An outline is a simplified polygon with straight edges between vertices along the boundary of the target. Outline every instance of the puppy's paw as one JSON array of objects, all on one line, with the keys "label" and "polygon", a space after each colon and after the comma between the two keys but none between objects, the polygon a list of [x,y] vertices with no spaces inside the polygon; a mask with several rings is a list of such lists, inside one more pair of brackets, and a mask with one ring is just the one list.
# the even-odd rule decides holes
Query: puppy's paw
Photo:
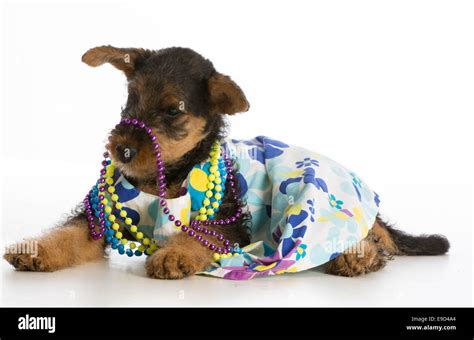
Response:
[{"label": "puppy's paw", "polygon": [[193,254],[188,250],[181,247],[169,246],[157,251],[147,259],[146,266],[146,270],[149,277],[163,279],[180,279],[192,275],[198,271],[202,270],[202,266]]},{"label": "puppy's paw", "polygon": [[52,269],[41,255],[39,251],[38,254],[26,254],[4,253],[4,259],[10,263],[16,270],[23,271],[37,271],[41,272],[48,271],[52,271]]}]

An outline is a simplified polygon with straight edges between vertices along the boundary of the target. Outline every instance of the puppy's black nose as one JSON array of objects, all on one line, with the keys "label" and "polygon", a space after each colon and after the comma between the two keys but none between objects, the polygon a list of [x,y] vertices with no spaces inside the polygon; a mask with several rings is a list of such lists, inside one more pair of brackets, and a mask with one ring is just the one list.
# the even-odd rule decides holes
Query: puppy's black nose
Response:
[{"label": "puppy's black nose", "polygon": [[137,153],[137,149],[133,148],[134,147],[118,145],[116,147],[117,155],[120,161],[124,163],[128,163],[129,162],[135,157]]}]

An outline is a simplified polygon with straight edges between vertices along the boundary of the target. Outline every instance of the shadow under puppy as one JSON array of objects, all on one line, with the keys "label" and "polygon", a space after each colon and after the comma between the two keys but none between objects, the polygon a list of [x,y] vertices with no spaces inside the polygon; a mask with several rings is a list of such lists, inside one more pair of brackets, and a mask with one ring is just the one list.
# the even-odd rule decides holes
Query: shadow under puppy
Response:
[{"label": "shadow under puppy", "polygon": [[[120,117],[141,120],[151,127],[161,146],[161,156],[166,166],[167,200],[181,196],[182,186],[195,165],[207,161],[213,142],[225,140],[225,115],[248,111],[249,105],[242,90],[231,78],[216,71],[211,62],[190,49],[182,48],[168,48],[157,51],[133,48],[117,48],[110,46],[101,46],[89,50],[82,57],[83,62],[94,67],[108,62],[124,73],[128,81],[128,99]],[[354,276],[379,270],[392,255],[436,255],[446,253],[450,247],[447,239],[441,235],[410,236],[388,225],[375,213],[357,248],[362,249],[362,253],[347,250],[332,254],[326,261],[328,273],[345,276]],[[74,214],[61,226],[38,238],[38,255],[20,254],[5,254],[4,258],[18,270],[43,271],[53,271],[102,258],[107,244],[102,240],[91,240],[85,208],[81,205]],[[116,167],[127,181],[141,192],[157,195],[156,173],[156,161],[152,144],[144,132],[132,126],[117,125],[110,133],[107,148]],[[146,271],[150,277],[166,279],[179,279],[204,270],[212,263],[213,251],[185,233],[178,232],[169,236],[162,247],[147,258]],[[250,211],[245,209],[239,218],[229,225],[209,225],[209,229],[213,229],[222,234],[233,244],[244,246],[254,241],[250,230],[259,230]],[[329,205],[337,218],[357,219],[350,211],[339,205],[344,203],[330,194],[326,185],[316,181],[313,167],[319,165],[318,160],[306,166],[306,158],[298,167],[304,169],[303,175],[291,179],[280,190],[286,193],[287,185],[298,182],[312,184],[328,195]],[[226,187],[216,219],[225,218],[236,213],[237,206],[229,193],[231,187]],[[294,235],[286,236],[291,242],[291,251],[296,254],[296,259],[303,257],[308,246],[296,241]],[[275,230],[272,235],[277,242],[287,230]],[[271,265],[262,269],[254,268],[256,273],[272,270]],[[242,179],[236,176],[238,190],[242,190]],[[326,216],[314,216],[318,221],[331,218]],[[275,273],[289,271],[288,266]],[[124,236],[133,238],[123,229]],[[237,171],[240,164],[235,164]]]}]

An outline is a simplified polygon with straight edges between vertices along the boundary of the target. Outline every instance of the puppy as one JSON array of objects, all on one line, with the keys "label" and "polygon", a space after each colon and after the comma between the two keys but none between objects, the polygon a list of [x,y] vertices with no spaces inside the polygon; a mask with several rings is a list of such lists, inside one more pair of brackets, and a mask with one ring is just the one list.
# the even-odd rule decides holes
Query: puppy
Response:
[{"label": "puppy", "polygon": [[[179,279],[201,272],[232,279],[247,279],[256,276],[298,271],[325,264],[328,273],[344,276],[355,276],[380,270],[393,255],[435,255],[447,253],[449,241],[442,235],[410,236],[394,228],[382,220],[378,214],[378,195],[373,192],[351,171],[341,175],[350,178],[347,183],[340,179],[343,191],[352,195],[353,206],[335,197],[326,181],[320,175],[326,163],[333,172],[327,176],[334,177],[345,169],[321,155],[312,153],[313,158],[309,157],[294,162],[294,171],[278,182],[275,174],[265,173],[260,188],[270,200],[264,205],[266,212],[257,212],[255,199],[250,203],[250,191],[254,181],[238,172],[245,162],[234,155],[233,166],[237,172],[234,188],[226,186],[215,219],[225,219],[229,216],[237,216],[229,224],[208,224],[209,230],[221,235],[233,245],[247,246],[248,254],[238,261],[225,255],[219,266],[213,262],[214,251],[189,235],[178,230],[164,235],[160,248],[146,259],[146,272],[151,278]],[[128,98],[121,114],[122,119],[137,119],[150,127],[160,146],[161,158],[166,166],[165,174],[167,186],[166,199],[171,201],[183,197],[182,189],[197,165],[207,162],[214,141],[222,141],[230,151],[254,155],[249,164],[258,166],[268,172],[273,160],[293,149],[287,144],[264,137],[258,137],[253,141],[225,140],[225,116],[247,111],[249,104],[242,90],[231,78],[216,71],[212,63],[190,49],[173,47],[156,51],[134,48],[116,48],[109,45],[89,49],[82,57],[82,61],[93,67],[108,63],[124,73],[128,81]],[[37,271],[53,271],[102,258],[107,245],[103,239],[93,240],[89,235],[88,220],[82,204],[62,226],[38,238],[38,255],[5,253],[4,258],[18,270]],[[139,129],[119,123],[111,132],[106,147],[122,181],[139,192],[158,197],[155,154],[148,136]],[[316,229],[323,231],[326,241],[331,235],[342,234],[353,228],[358,251],[349,250],[347,246],[340,246],[334,251],[321,250]],[[278,212],[275,197],[277,193],[290,200],[294,197],[290,193],[297,186],[305,190],[309,187],[317,197],[316,201],[305,198],[295,205],[288,201]],[[273,242],[273,249],[258,243],[260,237]],[[120,231],[129,239],[134,238],[122,224]],[[240,194],[239,206],[231,196],[236,189]],[[303,227],[307,234],[312,234],[314,238],[305,243]],[[305,256],[311,247],[315,255]],[[314,207],[328,205],[320,211]]]}]

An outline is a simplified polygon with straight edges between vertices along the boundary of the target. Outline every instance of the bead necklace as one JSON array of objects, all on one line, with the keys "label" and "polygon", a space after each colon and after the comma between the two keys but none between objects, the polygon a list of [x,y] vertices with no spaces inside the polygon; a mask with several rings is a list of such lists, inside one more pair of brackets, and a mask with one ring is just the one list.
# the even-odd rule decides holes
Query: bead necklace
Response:
[{"label": "bead necklace", "polygon": [[[230,241],[225,239],[224,235],[208,228],[209,225],[228,225],[237,221],[242,213],[242,204],[234,180],[232,161],[217,141],[212,145],[210,155],[210,164],[207,188],[199,213],[188,225],[184,224],[172,214],[167,206],[166,195],[165,166],[161,158],[160,146],[151,128],[147,127],[145,123],[137,120],[125,118],[116,126],[127,125],[142,129],[146,132],[152,143],[152,147],[156,158],[157,174],[156,179],[157,183],[160,209],[178,229],[197,240],[203,246],[214,251],[213,257],[214,261],[242,253],[238,246],[230,247]],[[105,237],[105,241],[111,244],[112,249],[117,249],[120,254],[125,254],[130,257],[134,255],[139,256],[143,254],[150,255],[158,248],[155,241],[144,237],[132,220],[122,208],[119,197],[115,194],[114,179],[115,166],[109,158],[109,153],[105,152],[99,179],[96,184],[86,196],[84,202],[91,237],[95,240]],[[237,205],[237,209],[235,214],[224,219],[213,219],[222,201],[225,184],[230,185],[230,192]],[[136,243],[126,240],[119,230],[120,226],[119,221],[128,225],[129,229],[141,245],[137,247]],[[218,240],[211,242],[207,239],[211,237]],[[94,222],[98,220],[97,226]]]}]

